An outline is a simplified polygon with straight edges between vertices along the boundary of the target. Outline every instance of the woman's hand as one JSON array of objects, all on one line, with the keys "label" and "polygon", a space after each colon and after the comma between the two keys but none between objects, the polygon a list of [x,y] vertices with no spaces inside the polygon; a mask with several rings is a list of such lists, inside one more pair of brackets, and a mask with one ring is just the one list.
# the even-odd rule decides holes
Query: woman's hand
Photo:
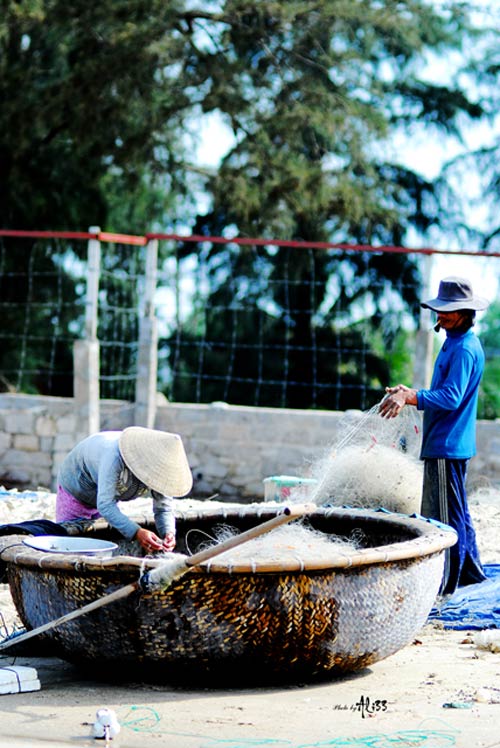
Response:
[{"label": "woman's hand", "polygon": [[175,547],[176,543],[176,538],[174,532],[170,532],[165,535],[165,537],[163,540],[163,550],[169,551],[173,551]]},{"label": "woman's hand", "polygon": [[156,551],[171,551],[175,548],[176,540],[175,533],[171,532],[167,533],[163,540],[153,532],[140,527],[136,534],[135,538],[147,553],[152,553]]},{"label": "woman's hand", "polygon": [[135,538],[147,553],[151,553],[156,551],[165,550],[164,543],[154,532],[141,528],[136,532]]}]

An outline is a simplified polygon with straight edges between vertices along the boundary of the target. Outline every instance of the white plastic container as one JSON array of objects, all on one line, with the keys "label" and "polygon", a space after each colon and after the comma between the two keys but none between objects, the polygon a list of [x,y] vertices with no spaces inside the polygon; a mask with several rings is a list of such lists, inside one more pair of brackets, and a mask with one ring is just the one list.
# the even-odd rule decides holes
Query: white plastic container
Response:
[{"label": "white plastic container", "polygon": [[52,553],[79,554],[104,557],[110,557],[118,547],[115,543],[98,539],[81,537],[57,536],[46,535],[42,536],[36,536],[22,539],[25,544],[37,550]]},{"label": "white plastic container", "polygon": [[264,480],[264,501],[269,502],[286,502],[292,495],[294,500],[301,501],[307,501],[311,494],[313,488],[318,482],[314,479],[285,475],[267,477]]}]

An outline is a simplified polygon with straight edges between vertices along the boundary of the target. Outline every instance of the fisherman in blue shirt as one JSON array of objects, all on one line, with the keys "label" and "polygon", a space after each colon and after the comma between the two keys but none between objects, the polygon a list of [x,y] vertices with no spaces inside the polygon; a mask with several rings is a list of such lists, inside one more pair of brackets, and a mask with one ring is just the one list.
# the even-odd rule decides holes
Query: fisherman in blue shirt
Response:
[{"label": "fisherman in blue shirt", "polygon": [[466,492],[467,469],[470,458],[476,454],[476,436],[475,432],[479,386],[484,367],[484,353],[479,340],[472,330],[476,311],[486,309],[490,301],[473,295],[471,284],[467,279],[452,276],[441,280],[437,297],[420,305],[437,313],[436,331],[443,329],[446,333],[446,339],[436,359],[430,389],[416,390],[401,384],[386,388],[387,395],[380,405],[379,412],[385,418],[395,418],[405,405],[413,405],[423,412],[423,434],[420,458],[424,460],[424,476],[421,514],[451,526],[458,534],[458,541],[447,553],[441,594],[452,594],[457,587],[481,582],[486,579],[480,560],[473,523],[469,511]]}]

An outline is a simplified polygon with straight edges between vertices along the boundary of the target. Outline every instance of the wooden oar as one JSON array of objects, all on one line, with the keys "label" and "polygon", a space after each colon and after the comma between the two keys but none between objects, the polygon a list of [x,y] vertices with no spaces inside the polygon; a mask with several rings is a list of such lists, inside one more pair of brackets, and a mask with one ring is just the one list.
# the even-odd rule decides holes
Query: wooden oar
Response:
[{"label": "wooden oar", "polygon": [[191,569],[210,559],[250,540],[258,537],[294,519],[305,516],[315,510],[316,506],[312,504],[303,504],[284,508],[282,512],[273,518],[225,541],[190,556],[179,554],[175,559],[167,561],[156,568],[147,572],[137,581],[123,587],[84,606],[31,630],[0,643],[0,652],[81,616],[85,614],[128,596],[137,590],[147,593],[166,589],[172,581],[181,577]]}]

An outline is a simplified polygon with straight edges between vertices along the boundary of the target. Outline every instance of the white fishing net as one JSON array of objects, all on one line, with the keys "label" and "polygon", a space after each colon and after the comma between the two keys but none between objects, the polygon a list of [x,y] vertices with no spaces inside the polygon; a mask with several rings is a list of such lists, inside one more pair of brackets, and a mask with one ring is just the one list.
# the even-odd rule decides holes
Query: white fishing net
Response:
[{"label": "white fishing net", "polygon": [[[259,564],[276,564],[299,559],[320,558],[331,558],[332,551],[353,552],[359,548],[360,543],[355,532],[348,538],[315,530],[298,523],[279,527],[264,535],[256,537],[217,556],[214,560],[218,563],[232,564],[241,563],[251,563],[257,560]],[[197,551],[219,544],[241,533],[230,525],[221,525],[214,528],[213,533]]]},{"label": "white fishing net", "polygon": [[384,419],[378,414],[378,405],[363,414],[346,413],[340,428],[340,437],[311,468],[311,475],[316,481],[311,494],[311,500],[318,505],[345,506],[369,508],[383,507],[388,510],[408,514],[420,511],[423,475],[423,466],[418,457],[421,443],[421,421],[419,412],[413,407],[405,407],[396,419]]}]

